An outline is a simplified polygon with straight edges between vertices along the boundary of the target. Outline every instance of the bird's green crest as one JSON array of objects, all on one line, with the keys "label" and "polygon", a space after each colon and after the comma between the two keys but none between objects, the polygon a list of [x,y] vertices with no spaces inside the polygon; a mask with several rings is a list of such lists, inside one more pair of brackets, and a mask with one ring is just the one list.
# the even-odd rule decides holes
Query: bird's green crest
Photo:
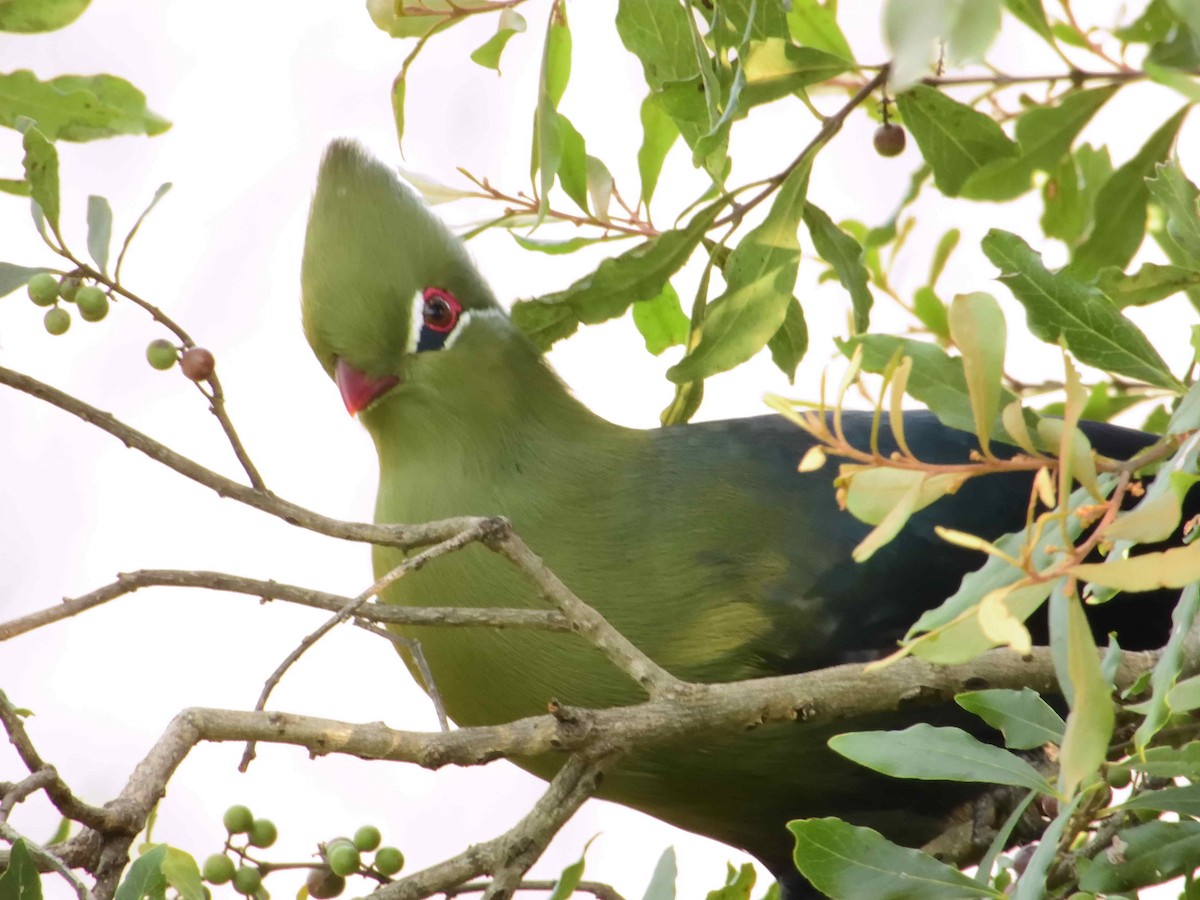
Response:
[{"label": "bird's green crest", "polygon": [[309,216],[302,266],[302,317],[305,334],[316,355],[331,377],[339,358],[371,377],[403,376],[412,341],[414,295],[432,286],[451,292],[466,310],[498,308],[492,294],[474,267],[463,244],[393,172],[353,141],[340,139],[331,143],[322,160]]}]

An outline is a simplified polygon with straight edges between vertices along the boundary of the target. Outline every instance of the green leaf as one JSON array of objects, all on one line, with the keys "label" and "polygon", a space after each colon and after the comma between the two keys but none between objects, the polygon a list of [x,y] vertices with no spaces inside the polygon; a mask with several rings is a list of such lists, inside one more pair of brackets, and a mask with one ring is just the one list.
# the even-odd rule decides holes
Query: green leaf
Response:
[{"label": "green leaf", "polygon": [[1001,26],[1001,0],[945,0],[915,4],[906,0],[889,0],[883,11],[883,35],[892,55],[889,79],[894,90],[903,91],[930,70],[936,45],[944,46],[946,56],[954,63],[981,62]]},{"label": "green leaf", "polygon": [[836,7],[823,5],[816,0],[792,0],[791,7],[787,14],[787,25],[791,38],[799,45],[824,51],[853,63],[854,57],[849,45],[836,19]]},{"label": "green leaf", "polygon": [[794,384],[795,373],[808,348],[808,330],[802,307],[794,296],[788,305],[783,323],[769,341],[767,345],[774,363],[788,378],[790,384]]},{"label": "green leaf", "polygon": [[752,43],[747,54],[744,68],[746,83],[743,116],[748,108],[791,95],[809,86],[827,81],[848,70],[851,66],[842,57],[809,47],[797,47],[782,40],[769,39]]},{"label": "green leaf", "polygon": [[18,118],[23,117],[35,120],[38,128],[49,140],[86,141],[126,134],[154,136],[167,130],[171,123],[147,109],[145,95],[128,82],[115,76],[104,74],[92,76],[61,76],[43,83],[29,70],[0,74],[0,125],[16,129]]},{"label": "green leaf", "polygon": [[116,269],[120,270],[121,258],[128,249],[134,237],[149,214],[172,187],[172,182],[165,182],[157,188],[150,202],[140,215],[124,239],[122,250],[119,256]]},{"label": "green leaf", "polygon": [[1200,191],[1183,173],[1176,159],[1158,166],[1155,177],[1147,179],[1147,186],[1155,199],[1162,207],[1167,216],[1167,232],[1196,266],[1200,269],[1200,209],[1197,204]]},{"label": "green leaf", "polygon": [[1067,719],[1059,755],[1059,787],[1066,796],[1071,796],[1083,781],[1098,770],[1105,761],[1115,722],[1115,713],[1110,686],[1102,673],[1094,639],[1078,596],[1067,596],[1066,634],[1057,632],[1055,619],[1051,617],[1051,643],[1060,647],[1065,644],[1071,709]]},{"label": "green leaf", "polygon": [[1200,270],[1184,268],[1178,266],[1145,263],[1134,275],[1127,275],[1118,267],[1107,267],[1100,270],[1096,282],[1097,287],[1119,308],[1152,304],[1180,292],[1200,287]]},{"label": "green leaf", "polygon": [[638,168],[641,185],[641,197],[644,204],[648,206],[653,195],[667,154],[679,135],[679,131],[674,121],[662,108],[659,95],[652,93],[643,100],[640,110],[640,119],[643,131],[643,139],[637,155]]},{"label": "green leaf", "polygon": [[933,172],[936,185],[946,196],[957,196],[969,178],[984,166],[993,161],[1018,156],[1018,147],[990,117],[952,99],[934,88],[923,85],[915,85],[895,99],[901,115]]},{"label": "green leaf", "polygon": [[[549,206],[549,194],[562,162],[564,152],[563,135],[566,130],[559,125],[557,107],[568,83],[571,65],[572,42],[564,4],[558,2],[554,7],[544,44],[534,124],[533,151],[531,161],[531,174],[538,174],[539,222]],[[581,157],[579,164],[582,173],[584,161]],[[573,127],[567,127],[578,137]]]},{"label": "green leaf", "polygon": [[1004,5],[1012,15],[1053,46],[1054,38],[1047,19],[1043,5],[1042,0],[1004,0]]},{"label": "green leaf", "polygon": [[721,888],[707,893],[706,900],[750,900],[752,890],[756,882],[756,872],[753,865],[749,863],[744,863],[737,869],[727,863],[727,873],[726,884]]},{"label": "green leaf", "polygon": [[508,232],[519,245],[526,250],[553,255],[569,254],[585,247],[593,245],[604,239],[598,238],[576,237],[560,241],[537,239],[522,235],[513,230]]},{"label": "green leaf", "polygon": [[8,0],[0,5],[0,31],[23,33],[38,33],[58,30],[74,22],[89,6],[91,0]]},{"label": "green leaf", "polygon": [[189,854],[180,849],[168,846],[160,869],[167,883],[178,893],[181,900],[205,900],[205,891],[202,883],[200,870],[195,859]]},{"label": "green leaf", "polygon": [[1200,102],[1200,83],[1195,77],[1177,69],[1165,67],[1148,60],[1143,64],[1143,68],[1152,80],[1157,83],[1173,89],[1193,103]]},{"label": "green leaf", "polygon": [[38,868],[23,838],[18,838],[11,846],[8,867],[0,873],[0,900],[41,900],[43,896]]},{"label": "green leaf", "polygon": [[1134,43],[1155,44],[1165,39],[1176,20],[1165,0],[1151,0],[1140,16],[1129,25],[1116,29],[1113,33],[1114,37],[1125,43]]},{"label": "green leaf", "polygon": [[1031,332],[1041,340],[1051,343],[1064,339],[1069,349],[1081,362],[1173,390],[1181,387],[1165,363],[1141,331],[1118,311],[1114,304],[1097,289],[1077,280],[1065,271],[1053,273],[1044,268],[1040,257],[1017,235],[993,228],[982,242],[984,253],[1003,272],[999,278],[1025,307]]},{"label": "green leaf", "polygon": [[669,0],[619,0],[616,21],[617,31],[625,47],[638,58],[642,64],[646,82],[653,90],[661,90],[668,82],[685,82],[701,75],[692,46],[691,29],[688,19],[690,14],[679,3]]},{"label": "green leaf", "polygon": [[564,868],[555,883],[548,900],[566,900],[573,895],[582,879],[585,870],[586,852],[592,841],[590,839],[585,846],[580,858],[575,862]]},{"label": "green leaf", "polygon": [[1119,809],[1136,810],[1152,810],[1178,813],[1184,816],[1195,817],[1200,816],[1200,785],[1193,785],[1170,787],[1159,790],[1136,794],[1120,805]]},{"label": "green leaf", "polygon": [[557,176],[564,191],[586,214],[589,210],[588,197],[587,158],[586,148],[584,139],[567,118],[560,113],[556,113],[555,118],[559,132],[559,145],[561,153]]},{"label": "green leaf", "polygon": [[1091,279],[1103,266],[1114,265],[1124,268],[1135,254],[1143,239],[1146,228],[1146,213],[1149,190],[1144,180],[1153,174],[1155,165],[1166,158],[1189,108],[1185,106],[1155,131],[1134,157],[1116,170],[1096,195],[1094,225],[1091,234],[1075,249],[1069,268],[1076,277]]},{"label": "green leaf", "polygon": [[1042,188],[1044,207],[1041,225],[1046,236],[1060,239],[1070,247],[1075,247],[1089,234],[1093,224],[1096,207],[1095,199],[1100,189],[1112,175],[1112,167],[1107,148],[1096,149],[1084,144],[1072,155],[1063,159]]},{"label": "green leaf", "polygon": [[0,179],[0,192],[7,193],[16,196],[22,196],[26,197],[30,196],[30,187],[27,181],[23,179]]},{"label": "green leaf", "polygon": [[[974,418],[961,359],[951,357],[939,347],[928,342],[885,335],[862,335],[838,343],[839,349],[849,357],[856,346],[863,346],[862,368],[867,372],[882,373],[898,349],[913,359],[913,367],[907,383],[907,392],[934,412],[943,424],[967,432],[974,432]],[[1006,405],[1017,398],[1005,389],[1001,396],[1001,406]],[[999,421],[992,428],[993,436],[1002,437]]]},{"label": "green leaf", "polygon": [[688,338],[690,321],[681,308],[680,300],[670,282],[666,282],[659,294],[651,299],[637,302],[632,305],[632,316],[635,324],[645,341],[647,351],[656,356],[670,347],[684,344]]},{"label": "green leaf", "polygon": [[57,151],[52,143],[36,127],[28,127],[23,136],[24,157],[23,162],[25,175],[31,187],[31,197],[54,232],[58,232],[60,212],[59,187],[59,167]]},{"label": "green leaf", "polygon": [[749,232],[731,252],[724,268],[726,291],[707,306],[698,342],[683,359],[667,371],[667,377],[676,383],[698,380],[729,369],[748,359],[763,348],[784,322],[798,271],[800,247],[797,233],[805,202],[810,166],[803,164],[795,168],[783,182],[764,221]]},{"label": "green leaf", "polygon": [[981,292],[957,295],[950,306],[949,324],[952,337],[961,354],[963,372],[971,405],[975,433],[984,452],[988,452],[990,434],[999,413],[1006,344],[1006,323],[999,305],[991,295]]},{"label": "green leaf", "polygon": [[114,900],[143,900],[147,898],[158,900],[163,897],[167,882],[162,870],[167,852],[167,845],[160,843],[138,857],[129,868],[114,895]]},{"label": "green leaf", "polygon": [[1140,752],[1145,751],[1153,738],[1165,725],[1170,715],[1169,696],[1183,668],[1186,638],[1200,608],[1200,591],[1196,584],[1190,584],[1184,591],[1172,614],[1172,628],[1170,638],[1154,668],[1151,678],[1152,694],[1150,702],[1151,706],[1134,735],[1134,746]]},{"label": "green leaf", "polygon": [[89,253],[101,273],[106,275],[112,227],[112,211],[107,199],[101,196],[93,195],[88,197],[87,214],[87,245]]},{"label": "green leaf", "polygon": [[1200,8],[1191,0],[1166,0],[1168,5],[1178,18],[1180,22],[1186,25],[1195,37],[1200,38]]},{"label": "green leaf", "polygon": [[526,20],[513,9],[503,9],[499,15],[496,33],[482,45],[470,54],[470,59],[482,67],[500,71],[500,58],[511,37],[517,33],[523,33],[526,29]]},{"label": "green leaf", "polygon": [[[1030,615],[1049,596],[1053,582],[1043,582],[1021,587],[1010,587],[1024,577],[1024,571],[1016,568],[1000,557],[989,555],[982,567],[965,575],[957,592],[937,607],[922,614],[903,639],[906,644],[913,644],[913,654],[929,661],[948,664],[968,661],[994,644],[982,632],[976,616],[964,616],[993,591],[1011,588],[1004,600],[1010,611],[1019,617]],[[1074,541],[1084,528],[1077,510],[1094,504],[1094,497],[1081,487],[1071,494],[1067,505],[1069,515],[1058,529],[1045,529],[1038,526],[1035,532],[1026,529],[1003,536],[992,542],[996,548],[1013,558],[1028,552],[1029,565],[1037,571],[1044,571],[1062,560],[1062,540]],[[1101,486],[1109,492],[1115,484],[1113,476],[1101,476]]]},{"label": "green leaf", "polygon": [[829,739],[828,744],[834,751],[866,767],[893,777],[925,780],[973,782],[1010,785],[1053,794],[1053,787],[1030,763],[1008,751],[980,741],[961,729],[920,723],[900,731],[869,731],[840,734]]},{"label": "green leaf", "polygon": [[562,338],[574,333],[580,323],[596,324],[621,315],[632,303],[652,299],[658,295],[669,278],[687,261],[722,206],[717,203],[696,214],[686,228],[664,232],[643,242],[622,254],[602,261],[594,272],[581,278],[565,290],[530,300],[517,301],[512,308],[512,320],[543,350]]},{"label": "green leaf", "polygon": [[1061,743],[1065,724],[1061,717],[1035,691],[1024,687],[1020,691],[995,689],[956,694],[955,700],[961,707],[981,717],[985,722],[1003,733],[1006,747],[1013,749],[1036,749],[1047,743]]},{"label": "green leaf", "polygon": [[869,275],[862,261],[862,248],[854,238],[839,228],[826,213],[814,204],[806,202],[803,213],[803,220],[809,231],[818,255],[832,266],[840,282],[849,293],[854,311],[854,327],[856,332],[865,332],[869,326],[869,315],[873,302],[873,297],[868,286]]},{"label": "green leaf", "polygon": [[977,882],[955,869],[922,852],[894,844],[872,829],[855,826],[834,818],[797,820],[787,823],[796,840],[793,857],[796,867],[820,892],[831,897],[846,898],[873,898],[891,900],[962,900],[975,897],[1002,898],[1002,894]]},{"label": "green leaf", "polygon": [[1119,832],[1123,851],[1114,859],[1101,852],[1084,872],[1079,884],[1080,889],[1095,892],[1122,892],[1161,883],[1193,871],[1200,854],[1200,821],[1170,822],[1156,821]]},{"label": "green leaf", "polygon": [[405,110],[406,80],[402,73],[394,79],[390,96],[398,146],[402,147],[405,127]]},{"label": "green leaf", "polygon": [[44,267],[24,267],[0,261],[0,297],[4,296],[25,285],[34,275],[51,270]]},{"label": "green leaf", "polygon": [[913,310],[918,319],[937,337],[949,339],[949,326],[947,310],[945,305],[930,286],[926,285],[919,288],[914,292],[913,301]]},{"label": "green leaf", "polygon": [[1030,189],[1034,172],[1038,170],[1052,172],[1071,146],[1078,134],[1094,115],[1119,89],[1118,84],[1094,89],[1070,92],[1056,106],[1032,106],[1018,118],[1015,131],[1020,156],[996,160],[975,172],[962,187],[961,196],[976,199],[999,201],[1015,198]]},{"label": "green leaf", "polygon": [[662,854],[657,862],[642,900],[675,900],[677,871],[676,855],[673,847],[668,847]]},{"label": "green leaf", "polygon": [[1190,70],[1200,66],[1200,37],[1182,24],[1172,26],[1165,39],[1150,46],[1145,63],[1183,70]]},{"label": "green leaf", "polygon": [[942,274],[950,256],[959,243],[961,236],[960,230],[956,228],[951,228],[940,239],[934,251],[927,283],[931,288],[935,287]]},{"label": "green leaf", "polygon": [[1194,780],[1200,777],[1200,740],[1177,747],[1161,746],[1147,748],[1140,757],[1136,756],[1122,763],[1121,768],[1129,768],[1158,778],[1187,778]]}]

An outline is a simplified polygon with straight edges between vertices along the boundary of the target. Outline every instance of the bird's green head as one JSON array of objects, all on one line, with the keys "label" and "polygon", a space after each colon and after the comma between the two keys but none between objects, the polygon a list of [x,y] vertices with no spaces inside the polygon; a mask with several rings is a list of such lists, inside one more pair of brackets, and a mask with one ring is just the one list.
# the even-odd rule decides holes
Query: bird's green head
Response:
[{"label": "bird's green head", "polygon": [[336,140],[328,147],[321,164],[309,217],[301,272],[303,330],[323,367],[337,383],[347,408],[353,414],[386,401],[393,391],[442,364],[473,321],[488,317],[509,326],[492,294],[471,261],[463,245],[396,174],[352,141]]}]

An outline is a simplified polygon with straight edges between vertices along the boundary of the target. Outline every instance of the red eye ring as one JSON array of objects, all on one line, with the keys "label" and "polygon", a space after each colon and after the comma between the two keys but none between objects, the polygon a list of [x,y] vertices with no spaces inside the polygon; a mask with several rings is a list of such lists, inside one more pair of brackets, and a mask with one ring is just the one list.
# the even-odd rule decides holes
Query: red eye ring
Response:
[{"label": "red eye ring", "polygon": [[451,293],[443,289],[434,287],[427,287],[423,293],[424,307],[422,316],[423,326],[433,331],[445,334],[453,330],[457,324],[462,310],[462,305]]}]

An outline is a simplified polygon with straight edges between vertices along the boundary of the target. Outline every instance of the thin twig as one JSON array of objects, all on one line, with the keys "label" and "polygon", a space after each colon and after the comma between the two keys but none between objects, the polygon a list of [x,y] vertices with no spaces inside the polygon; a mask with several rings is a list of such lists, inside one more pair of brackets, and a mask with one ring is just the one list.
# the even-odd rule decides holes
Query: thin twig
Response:
[{"label": "thin twig", "polygon": [[785,168],[770,179],[764,189],[747,201],[712,223],[714,228],[733,222],[741,221],[744,215],[772,194],[787,178],[797,168],[813,156],[838,133],[848,115],[876,90],[886,84],[889,70],[885,65],[851,97],[843,107],[825,119],[817,133],[798,155]]},{"label": "thin twig", "polygon": [[[470,544],[484,539],[500,526],[493,520],[480,520],[458,534],[407,559],[377,580],[367,589],[348,602],[323,624],[303,638],[271,674],[264,685],[254,709],[263,710],[270,695],[290,667],[312,646],[339,624],[350,619],[372,598],[378,596],[391,585],[410,572],[418,570],[432,560]],[[426,667],[427,685],[444,730],[448,730],[444,709],[432,678]],[[255,756],[255,746],[253,740],[247,744],[238,768],[244,773]]]},{"label": "thin twig", "polygon": [[63,780],[58,776],[55,767],[45,761],[34,746],[25,729],[22,718],[3,690],[0,690],[0,720],[20,758],[31,774],[46,771],[54,773],[54,779],[43,787],[54,806],[63,816],[97,829],[106,827],[111,821],[106,811],[87,804],[77,798]]},{"label": "thin twig", "polygon": [[[353,602],[353,598],[273,581],[266,581],[210,571],[164,570],[150,569],[118,574],[116,581],[75,598],[65,599],[58,604],[0,624],[0,643],[52,623],[67,619],[143,588],[157,586],[197,588],[248,595],[264,600],[277,600],[334,612]],[[553,632],[566,632],[572,630],[567,618],[557,611],[512,608],[424,607],[407,607],[389,604],[367,604],[356,611],[354,618],[388,625],[508,628],[532,628]]]},{"label": "thin twig", "polygon": [[[210,410],[218,421],[237,459],[255,489],[265,491],[267,486],[250,458],[226,410],[223,390],[219,379],[215,372],[206,379],[211,388],[211,393],[204,391],[198,382],[195,386],[208,401]],[[69,251],[64,250],[62,254],[77,267],[78,274],[103,284],[112,291],[129,300],[150,314],[152,318],[174,333],[186,348],[197,346],[190,334],[158,307],[125,288],[116,278],[110,279],[101,272],[76,259]]]},{"label": "thin twig", "polygon": [[542,595],[559,609],[572,624],[574,630],[586,638],[653,698],[682,695],[692,689],[692,685],[677,678],[652,660],[609,623],[595,610],[574,594],[525,543],[507,523],[483,537],[481,542],[506,558],[531,579]]},{"label": "thin twig", "polygon": [[436,685],[421,644],[419,640],[403,636],[379,627],[356,617],[354,623],[358,627],[370,633],[388,640],[408,653],[419,671],[423,685],[434,705],[440,728],[444,732],[450,731],[448,716]]},{"label": "thin twig", "polygon": [[48,767],[36,770],[20,782],[6,786],[3,790],[3,798],[0,802],[0,822],[6,821],[15,807],[27,797],[56,783],[58,779],[57,772],[53,768]]},{"label": "thin twig", "polygon": [[274,516],[298,527],[341,539],[409,549],[436,543],[454,536],[478,521],[478,517],[463,517],[413,525],[392,524],[380,525],[347,522],[327,517],[285,500],[266,490],[258,490],[223,476],[178,453],[103,411],[25,374],[0,366],[0,382],[51,404],[116,437],[128,446],[217,493]]},{"label": "thin twig", "polygon": [[[604,883],[584,880],[579,882],[574,890],[589,893],[601,900],[626,900],[613,886]],[[464,894],[481,892],[487,889],[489,882],[478,881],[445,888],[437,892],[448,898],[460,896]],[[548,892],[553,890],[559,882],[550,880],[535,880],[525,879],[516,886],[516,891],[533,891]]]}]

